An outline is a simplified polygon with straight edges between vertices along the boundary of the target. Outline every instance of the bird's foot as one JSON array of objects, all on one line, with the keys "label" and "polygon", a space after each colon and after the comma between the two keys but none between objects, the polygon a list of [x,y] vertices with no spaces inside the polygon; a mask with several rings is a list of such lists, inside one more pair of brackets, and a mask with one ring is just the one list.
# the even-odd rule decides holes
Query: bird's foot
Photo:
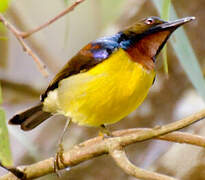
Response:
[{"label": "bird's foot", "polygon": [[71,121],[71,118],[69,118],[66,122],[66,123],[60,138],[59,141],[58,146],[58,150],[55,156],[54,163],[54,171],[57,175],[58,177],[62,176],[60,174],[60,169],[62,169],[62,167],[61,167],[62,165],[64,169],[67,166],[64,163],[64,156],[63,158],[64,149],[62,144],[64,136],[69,125]]},{"label": "bird's foot", "polygon": [[101,125],[100,127],[99,136],[103,137],[105,140],[105,138],[109,138],[113,137],[112,132],[110,132],[108,128],[104,125]]},{"label": "bird's foot", "polygon": [[59,177],[61,176],[60,171],[62,168],[61,166],[63,165],[63,167],[65,167],[63,153],[64,153],[64,149],[62,144],[59,144],[57,153],[56,153],[54,161],[54,171],[57,175]]}]

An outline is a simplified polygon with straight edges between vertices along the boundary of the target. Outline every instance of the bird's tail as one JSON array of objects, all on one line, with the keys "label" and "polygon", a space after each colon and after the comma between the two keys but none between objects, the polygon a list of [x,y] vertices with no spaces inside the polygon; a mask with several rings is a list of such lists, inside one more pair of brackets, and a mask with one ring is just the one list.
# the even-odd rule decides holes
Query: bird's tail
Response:
[{"label": "bird's tail", "polygon": [[52,116],[52,114],[47,112],[42,111],[43,105],[42,103],[39,104],[25,111],[15,115],[14,117],[9,120],[9,124],[16,125],[21,125],[21,129],[26,131],[34,128],[51,116]]}]

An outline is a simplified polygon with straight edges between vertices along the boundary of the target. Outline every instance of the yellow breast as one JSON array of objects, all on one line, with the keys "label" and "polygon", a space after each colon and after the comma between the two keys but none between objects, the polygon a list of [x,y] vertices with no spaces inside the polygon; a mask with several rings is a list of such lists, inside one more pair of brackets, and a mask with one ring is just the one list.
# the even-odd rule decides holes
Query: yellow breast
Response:
[{"label": "yellow breast", "polygon": [[142,102],[146,96],[153,82],[155,75],[154,70],[146,70],[142,65],[132,61],[127,53],[124,50],[120,49],[112,54],[108,59],[86,72],[71,76],[61,81],[57,90],[49,93],[44,103],[44,110],[55,113],[57,112],[71,117],[73,121],[78,123],[78,124],[90,126],[99,126],[103,124],[111,124],[120,120],[138,107]]}]

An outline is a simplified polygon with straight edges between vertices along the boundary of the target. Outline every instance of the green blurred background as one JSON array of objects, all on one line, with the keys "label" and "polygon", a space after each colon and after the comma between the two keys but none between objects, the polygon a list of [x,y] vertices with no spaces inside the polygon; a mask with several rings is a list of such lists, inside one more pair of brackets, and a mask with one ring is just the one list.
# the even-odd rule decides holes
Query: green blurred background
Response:
[{"label": "green blurred background", "polygon": [[[38,102],[40,94],[44,91],[49,82],[55,74],[67,61],[71,57],[84,45],[100,36],[112,34],[124,27],[131,24],[140,18],[154,15],[159,16],[156,6],[157,3],[162,4],[162,0],[155,1],[155,6],[152,0],[86,0],[81,4],[72,12],[45,29],[29,37],[27,41],[32,48],[46,64],[50,72],[50,76],[47,79],[42,76],[32,58],[23,52],[19,43],[11,33],[0,27],[0,81],[2,86],[3,98],[3,102],[2,106],[6,112],[7,120],[17,112]],[[196,91],[191,82],[185,73],[184,66],[177,58],[178,56],[169,42],[167,56],[169,67],[169,74],[166,75],[163,68],[163,63],[162,56],[158,57],[157,71],[158,73],[156,81],[144,103],[135,111],[123,120],[118,123],[111,126],[111,130],[139,127],[152,127],[169,123],[177,120],[205,108],[205,104],[202,98],[199,94],[203,95],[203,83],[199,84],[202,93]],[[137,143],[126,148],[128,154],[131,161],[140,167],[166,174],[180,179],[193,180],[200,180],[205,179],[205,151],[201,148],[183,144],[184,145],[152,140],[141,143]],[[17,127],[9,126],[10,141],[12,154],[15,165],[31,164],[39,160],[47,158],[54,155],[57,149],[57,142],[65,123],[64,117],[56,116],[30,132],[23,132]],[[24,0],[18,1],[12,0],[5,14],[9,21],[22,30],[27,31],[43,23],[54,16],[74,1],[56,0]],[[178,17],[195,16],[197,20],[184,26],[187,35],[191,43],[184,46],[192,46],[194,50],[202,71],[205,72],[205,35],[204,31],[205,23],[205,0],[200,0],[196,1],[174,0],[171,2],[177,13]],[[135,178],[128,176],[120,169],[115,164],[111,158],[107,156],[103,156],[86,162],[72,168],[68,171],[63,173],[62,179],[77,180],[101,180],[116,179],[118,180],[125,179],[131,180]],[[78,125],[72,124],[66,135],[64,143],[65,149],[69,149],[73,145],[95,136],[98,134],[98,128],[93,128],[79,127]],[[205,135],[205,122],[202,121],[185,129],[191,133],[195,133],[201,135]],[[39,178],[52,180],[58,179],[55,174]],[[196,77],[191,68],[189,75],[192,77]],[[0,169],[0,175],[7,173]],[[177,38],[173,37],[172,42],[177,42]],[[187,50],[185,47],[183,53],[188,54]],[[196,84],[200,81],[196,78],[194,80]]]}]

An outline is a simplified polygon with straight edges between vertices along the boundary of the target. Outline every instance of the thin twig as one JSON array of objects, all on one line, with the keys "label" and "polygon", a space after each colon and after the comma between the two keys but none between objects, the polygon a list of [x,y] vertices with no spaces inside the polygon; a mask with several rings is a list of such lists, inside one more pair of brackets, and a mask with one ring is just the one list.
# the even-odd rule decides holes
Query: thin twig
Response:
[{"label": "thin twig", "polygon": [[46,77],[50,74],[48,72],[46,66],[40,59],[31,49],[24,40],[24,38],[26,38],[46,27],[48,26],[59,19],[60,18],[73,10],[76,6],[84,1],[85,0],[76,0],[72,5],[61,12],[56,16],[44,24],[43,24],[32,30],[28,32],[22,32],[18,30],[10,23],[6,20],[2,14],[0,14],[0,20],[15,36],[22,46],[24,51],[30,55],[33,59],[36,62],[37,66],[42,74]]},{"label": "thin twig", "polygon": [[[29,39],[29,44],[33,45],[32,46],[32,49],[35,50],[36,53],[38,53],[38,57],[43,60],[44,64],[48,65],[47,66],[47,68],[51,74],[55,74],[61,67],[58,63],[54,63],[57,62],[58,56],[55,52],[50,52],[48,47],[44,44],[48,44],[45,42],[46,43],[42,43],[42,36],[30,36]],[[26,22],[24,17],[22,18],[21,10],[19,9],[15,6],[11,6],[9,9],[9,17],[14,23],[15,21],[15,27],[22,27],[25,29],[29,29],[29,28],[31,24],[29,24]]]},{"label": "thin twig", "polygon": [[6,20],[2,14],[0,14],[0,22],[2,22],[15,36],[22,46],[24,51],[33,58],[34,61],[36,62],[37,66],[42,74],[46,77],[49,75],[48,70],[47,72],[46,66],[40,59],[31,49],[26,43],[20,35],[19,37],[19,33],[21,33],[10,23]]},{"label": "thin twig", "polygon": [[[113,151],[113,147],[117,145],[124,146],[149,139],[153,138],[157,138],[157,136],[162,136],[159,139],[191,144],[203,147],[205,147],[205,138],[194,135],[188,134],[183,135],[183,133],[176,134],[179,132],[171,133],[170,132],[178,130],[200,120],[205,117],[205,109],[199,112],[188,117],[173,123],[163,126],[159,128],[149,129],[142,129],[140,132],[139,129],[133,130],[134,129],[129,130],[125,130],[114,132],[113,133],[114,136],[118,135],[118,137],[108,138],[103,139],[102,137],[97,137],[86,141],[80,144],[75,146],[71,149],[63,154],[64,159],[63,163],[59,162],[61,169],[74,166],[79,164],[85,161],[104,154],[108,154],[111,148]],[[38,162],[34,164],[23,167],[19,167],[25,174],[27,179],[32,179],[40,177],[50,173],[54,173],[54,158],[51,158]],[[16,177],[9,172],[7,175],[0,177],[0,180],[16,180]]]},{"label": "thin twig", "polygon": [[48,26],[59,19],[60,18],[73,10],[74,10],[75,7],[84,1],[85,0],[78,0],[76,1],[70,6],[61,12],[56,16],[51,19],[45,23],[32,30],[28,32],[22,32],[18,33],[22,38],[26,38],[31,35],[35,33]]},{"label": "thin twig", "polygon": [[109,153],[119,167],[125,172],[129,175],[133,176],[137,178],[139,178],[143,180],[175,180],[177,179],[168,176],[146,170],[142,169],[138,167],[137,167],[130,162],[124,150],[120,147],[115,147],[114,149],[109,152],[111,153]]}]

